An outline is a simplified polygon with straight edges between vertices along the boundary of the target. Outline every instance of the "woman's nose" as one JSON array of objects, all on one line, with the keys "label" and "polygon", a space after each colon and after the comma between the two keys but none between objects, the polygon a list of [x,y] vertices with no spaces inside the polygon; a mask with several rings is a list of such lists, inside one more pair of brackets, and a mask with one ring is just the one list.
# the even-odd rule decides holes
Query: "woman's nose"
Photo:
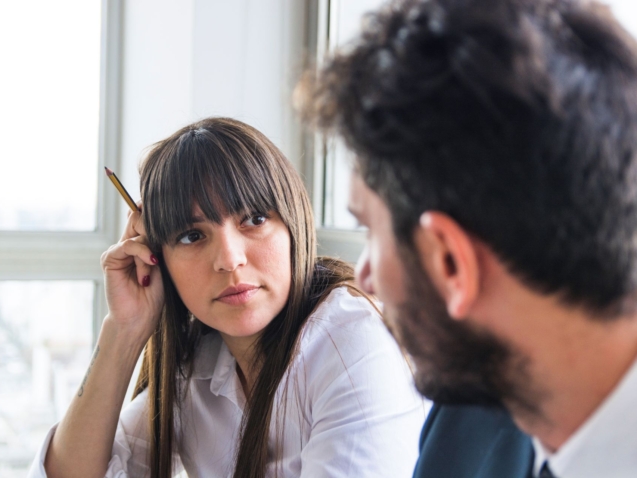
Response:
[{"label": "woman's nose", "polygon": [[371,269],[369,257],[369,249],[367,245],[366,245],[358,259],[355,270],[355,274],[356,280],[364,292],[371,294],[375,293],[373,288],[372,279]]},{"label": "woman's nose", "polygon": [[231,272],[247,263],[245,244],[242,235],[231,226],[220,228],[216,235],[216,241],[217,245],[214,258],[214,269],[218,272]]}]

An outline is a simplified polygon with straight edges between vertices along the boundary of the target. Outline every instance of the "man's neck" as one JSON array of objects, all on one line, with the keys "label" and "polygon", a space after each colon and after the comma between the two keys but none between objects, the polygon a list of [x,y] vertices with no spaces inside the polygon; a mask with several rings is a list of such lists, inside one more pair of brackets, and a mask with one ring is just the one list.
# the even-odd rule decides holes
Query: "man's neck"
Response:
[{"label": "man's neck", "polygon": [[520,428],[529,434],[538,438],[545,448],[551,452],[557,451],[593,413],[613,391],[637,357],[637,317],[602,320],[583,317],[572,317],[567,318],[553,317],[558,322],[552,333],[546,333],[541,341],[534,348],[528,344],[525,348],[529,352],[531,381],[542,397],[535,413],[530,414],[525,410],[516,410],[515,403],[510,406],[514,419]]},{"label": "man's neck", "polygon": [[470,313],[471,321],[497,336],[524,359],[526,375],[523,379],[519,396],[530,400],[532,408],[522,403],[505,403],[519,427],[530,435],[538,438],[548,451],[557,451],[608,397],[637,358],[637,315],[612,318],[594,317],[587,309],[566,306],[558,295],[545,295],[530,288],[507,269],[505,265],[485,247],[479,250],[482,273],[480,296]]}]

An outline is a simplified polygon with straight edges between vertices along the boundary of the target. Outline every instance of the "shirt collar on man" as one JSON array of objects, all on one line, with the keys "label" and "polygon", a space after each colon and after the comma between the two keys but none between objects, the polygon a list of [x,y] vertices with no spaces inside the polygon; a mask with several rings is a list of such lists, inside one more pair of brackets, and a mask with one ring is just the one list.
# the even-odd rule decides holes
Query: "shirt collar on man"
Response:
[{"label": "shirt collar on man", "polygon": [[616,478],[629,478],[637,475],[637,407],[635,402],[637,398],[637,360],[622,379],[615,389],[589,418],[563,445],[556,453],[550,454],[535,437],[533,443],[535,453],[534,476],[538,476],[544,461],[548,459],[549,466],[556,478],[589,478],[605,476]]}]

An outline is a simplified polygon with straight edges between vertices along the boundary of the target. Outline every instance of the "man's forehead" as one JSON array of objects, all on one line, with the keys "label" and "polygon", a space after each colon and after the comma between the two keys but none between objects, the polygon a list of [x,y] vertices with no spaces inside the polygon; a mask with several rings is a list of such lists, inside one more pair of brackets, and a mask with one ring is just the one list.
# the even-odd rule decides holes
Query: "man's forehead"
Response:
[{"label": "man's forehead", "polygon": [[350,182],[350,188],[348,208],[356,217],[365,217],[368,212],[374,212],[374,215],[387,208],[386,204],[377,193],[366,184],[361,174],[356,171],[352,171]]},{"label": "man's forehead", "polygon": [[366,205],[366,198],[369,194],[370,190],[364,182],[360,174],[356,168],[354,168],[351,173],[348,206],[349,210],[355,215],[359,215],[363,213]]}]

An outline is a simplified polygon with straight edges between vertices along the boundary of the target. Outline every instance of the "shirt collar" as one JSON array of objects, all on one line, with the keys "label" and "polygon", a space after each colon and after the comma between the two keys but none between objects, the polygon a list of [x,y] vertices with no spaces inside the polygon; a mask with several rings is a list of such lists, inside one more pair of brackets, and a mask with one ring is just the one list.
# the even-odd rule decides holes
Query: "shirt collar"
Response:
[{"label": "shirt collar", "polygon": [[196,380],[211,379],[215,373],[217,363],[223,342],[220,335],[215,331],[202,336],[196,348],[194,359],[192,378]]},{"label": "shirt collar", "polygon": [[[544,447],[541,443],[536,437],[532,437],[532,442],[534,450],[534,477],[539,476],[540,470],[545,461],[549,459],[551,455]],[[551,462],[549,462],[549,466],[551,466]]]},{"label": "shirt collar", "polygon": [[225,397],[234,403],[237,407],[243,411],[246,401],[245,396],[236,369],[236,361],[223,340],[218,333],[212,332],[202,337],[195,354],[192,380],[210,380],[210,389],[211,393],[218,397]]},{"label": "shirt collar", "polygon": [[637,469],[637,410],[634,403],[637,398],[637,360],[624,376],[618,385],[590,417],[560,448],[556,453],[550,454],[535,437],[533,443],[535,453],[534,472],[537,477],[544,461],[548,459],[551,471],[559,478],[582,478],[606,476],[620,478],[634,476]]}]

